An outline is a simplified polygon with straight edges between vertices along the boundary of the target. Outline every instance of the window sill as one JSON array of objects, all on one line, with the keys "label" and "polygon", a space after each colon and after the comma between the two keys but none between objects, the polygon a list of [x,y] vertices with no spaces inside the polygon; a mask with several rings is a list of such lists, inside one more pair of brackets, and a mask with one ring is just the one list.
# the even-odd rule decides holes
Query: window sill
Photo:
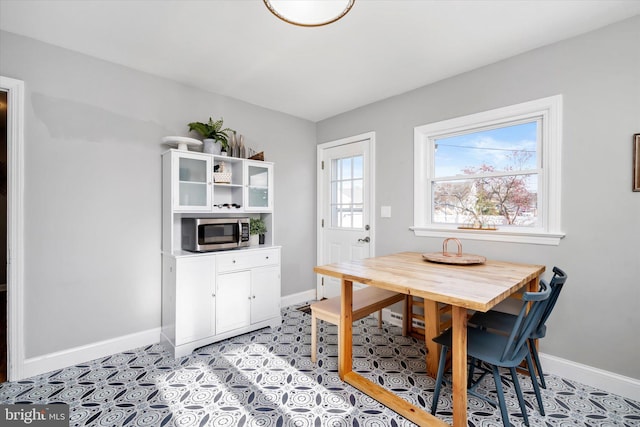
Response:
[{"label": "window sill", "polygon": [[410,228],[416,236],[423,237],[439,237],[443,238],[454,237],[462,238],[471,240],[494,241],[501,242],[559,246],[560,240],[566,235],[563,233],[552,233],[536,231],[526,232],[505,231],[501,230],[473,230],[453,228],[422,227],[412,226]]}]

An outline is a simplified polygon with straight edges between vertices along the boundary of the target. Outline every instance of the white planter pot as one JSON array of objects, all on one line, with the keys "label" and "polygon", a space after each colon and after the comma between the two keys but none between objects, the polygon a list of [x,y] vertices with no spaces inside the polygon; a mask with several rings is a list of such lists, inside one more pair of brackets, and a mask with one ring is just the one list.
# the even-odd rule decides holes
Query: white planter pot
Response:
[{"label": "white planter pot", "polygon": [[258,246],[259,244],[259,235],[255,234],[256,235],[250,235],[250,241],[249,239],[250,245],[251,246]]},{"label": "white planter pot", "polygon": [[213,139],[204,139],[203,142],[203,153],[213,154],[215,155],[219,155],[221,151],[221,145],[220,143]]}]

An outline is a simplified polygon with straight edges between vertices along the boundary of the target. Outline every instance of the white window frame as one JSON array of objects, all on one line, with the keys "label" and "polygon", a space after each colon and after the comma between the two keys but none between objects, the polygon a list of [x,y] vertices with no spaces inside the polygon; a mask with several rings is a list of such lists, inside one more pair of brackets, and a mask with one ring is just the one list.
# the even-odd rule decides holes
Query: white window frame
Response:
[{"label": "white window frame", "polygon": [[[561,230],[561,165],[562,143],[562,94],[483,112],[420,126],[414,128],[414,224],[411,228],[416,236],[437,237],[457,237],[465,239],[551,245],[557,245],[565,235]],[[458,224],[434,224],[431,219],[433,198],[432,183],[435,173],[435,140],[452,134],[469,132],[479,128],[506,125],[514,121],[541,120],[539,156],[541,160],[539,174],[539,227],[508,228],[495,230],[468,230],[458,229]]]}]

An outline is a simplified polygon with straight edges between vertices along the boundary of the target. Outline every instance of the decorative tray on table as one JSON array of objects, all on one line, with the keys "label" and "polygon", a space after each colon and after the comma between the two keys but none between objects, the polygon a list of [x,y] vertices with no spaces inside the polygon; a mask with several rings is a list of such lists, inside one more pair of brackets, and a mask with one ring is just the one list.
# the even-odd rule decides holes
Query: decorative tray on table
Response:
[{"label": "decorative tray on table", "polygon": [[[484,256],[471,254],[464,254],[462,251],[462,244],[457,238],[446,238],[443,243],[443,248],[442,252],[435,252],[422,254],[423,258],[427,261],[438,263],[464,265],[482,264],[486,262],[486,258]],[[447,244],[451,239],[457,243],[457,253],[451,253],[447,252]]]}]

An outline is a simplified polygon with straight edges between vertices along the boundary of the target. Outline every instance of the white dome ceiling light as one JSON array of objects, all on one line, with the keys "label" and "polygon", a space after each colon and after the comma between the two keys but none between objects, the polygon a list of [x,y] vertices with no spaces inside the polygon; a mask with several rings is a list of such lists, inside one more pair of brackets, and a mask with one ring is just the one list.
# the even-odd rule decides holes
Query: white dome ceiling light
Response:
[{"label": "white dome ceiling light", "polygon": [[306,27],[316,27],[326,25],[334,22],[340,19],[346,15],[354,5],[355,0],[263,0],[268,9],[278,18],[290,24]]}]

